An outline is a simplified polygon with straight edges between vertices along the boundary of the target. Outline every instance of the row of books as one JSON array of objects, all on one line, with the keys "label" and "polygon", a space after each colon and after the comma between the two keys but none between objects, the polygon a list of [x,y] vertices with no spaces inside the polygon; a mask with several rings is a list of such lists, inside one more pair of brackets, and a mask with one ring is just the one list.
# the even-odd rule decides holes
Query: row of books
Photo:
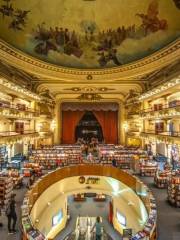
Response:
[{"label": "row of books", "polygon": [[8,203],[10,198],[13,193],[13,178],[8,176],[9,175],[2,173],[4,172],[0,172],[0,203],[1,207],[6,207],[6,206]]},{"label": "row of books", "polygon": [[158,166],[157,162],[153,161],[141,161],[140,164],[140,172],[141,176],[155,176],[155,174],[158,168]]},{"label": "row of books", "polygon": [[173,205],[177,207],[180,207],[180,174],[178,173],[175,174],[177,175],[173,174],[171,177],[168,182],[167,192],[168,196],[168,201]]},{"label": "row of books", "polygon": [[37,163],[41,166],[42,166],[46,169],[53,169],[57,167],[60,167],[65,166],[71,164],[80,164],[82,160],[81,151],[80,146],[74,145],[76,146],[70,145],[59,145],[61,146],[56,146],[48,148],[42,149],[33,150],[30,159],[33,162]]},{"label": "row of books", "polygon": [[164,171],[157,170],[154,177],[154,181],[155,185],[159,188],[166,188],[168,183],[168,180],[172,173],[172,171],[170,170],[162,170]]},{"label": "row of books", "polygon": [[156,232],[155,225],[156,227],[157,213],[156,203],[154,198],[152,194],[151,194],[149,199],[150,203],[150,209],[148,219],[142,231],[139,231],[139,232],[135,234],[136,235],[132,237],[131,240],[135,240],[146,239],[147,236],[149,240],[150,238],[148,237],[152,234],[153,228]]},{"label": "row of books", "polygon": [[45,240],[45,238],[43,234],[37,229],[34,228],[33,225],[29,216],[29,200],[27,194],[24,199],[23,204],[21,208],[22,216],[22,223],[24,238],[22,239],[33,240]]}]

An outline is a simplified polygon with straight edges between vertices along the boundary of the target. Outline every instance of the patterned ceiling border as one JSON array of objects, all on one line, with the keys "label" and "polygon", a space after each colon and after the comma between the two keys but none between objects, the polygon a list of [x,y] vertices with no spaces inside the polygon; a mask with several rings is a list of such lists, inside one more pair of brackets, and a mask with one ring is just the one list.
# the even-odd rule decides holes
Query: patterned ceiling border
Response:
[{"label": "patterned ceiling border", "polygon": [[112,79],[118,79],[127,77],[127,78],[134,76],[142,75],[142,73],[146,73],[150,72],[167,65],[173,61],[175,61],[180,58],[180,39],[178,39],[166,47],[149,56],[135,62],[121,66],[122,67],[116,67],[108,69],[91,69],[85,70],[69,68],[62,67],[47,63],[30,56],[16,49],[9,45],[4,41],[0,40],[0,59],[5,61],[14,66],[37,75],[45,75],[51,77],[49,78],[69,79],[69,78],[77,80],[77,74],[80,80],[94,80],[111,78]]}]

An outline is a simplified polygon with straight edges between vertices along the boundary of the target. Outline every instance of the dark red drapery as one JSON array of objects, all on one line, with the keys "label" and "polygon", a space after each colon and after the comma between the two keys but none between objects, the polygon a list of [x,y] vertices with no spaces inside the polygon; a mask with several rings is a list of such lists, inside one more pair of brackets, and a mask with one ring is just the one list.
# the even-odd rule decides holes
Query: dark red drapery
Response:
[{"label": "dark red drapery", "polygon": [[[118,143],[118,112],[116,111],[93,111],[93,113],[97,119],[100,124],[102,128],[105,143],[109,143],[116,144]],[[77,125],[85,113],[85,111],[62,111],[62,143],[67,144],[71,144],[75,143],[75,130]]]},{"label": "dark red drapery", "polygon": [[116,144],[118,143],[118,112],[116,111],[93,111],[93,112],[96,117],[102,128],[104,138],[105,142],[105,143],[109,143]]},{"label": "dark red drapery", "polygon": [[83,115],[84,115],[85,111],[62,111],[62,143],[67,144],[71,144],[75,143],[75,131],[76,127]]}]

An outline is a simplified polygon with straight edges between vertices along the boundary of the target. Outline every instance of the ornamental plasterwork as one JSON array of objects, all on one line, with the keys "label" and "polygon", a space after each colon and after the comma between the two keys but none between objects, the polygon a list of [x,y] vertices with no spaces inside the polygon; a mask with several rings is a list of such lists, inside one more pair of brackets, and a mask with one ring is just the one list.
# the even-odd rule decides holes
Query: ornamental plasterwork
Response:
[{"label": "ornamental plasterwork", "polygon": [[76,98],[83,101],[85,100],[92,101],[99,101],[104,98],[100,95],[95,93],[84,93],[82,94]]},{"label": "ornamental plasterwork", "polygon": [[10,144],[15,143],[19,141],[27,141],[32,139],[33,138],[39,138],[39,133],[33,133],[31,134],[24,134],[16,136],[9,136],[1,137],[0,140],[0,144]]},{"label": "ornamental plasterwork", "polygon": [[140,137],[142,138],[146,138],[150,140],[156,140],[165,142],[173,144],[178,143],[176,144],[180,144],[180,137],[167,136],[163,135],[165,136],[161,135],[157,135],[152,133],[153,134],[144,133],[140,133]]},{"label": "ornamental plasterwork", "polygon": [[115,67],[110,69],[94,70],[86,70],[66,68],[60,67],[52,64],[46,63],[42,61],[27,55],[20,51],[10,46],[6,43],[1,40],[0,43],[0,59],[2,59],[8,63],[16,67],[34,74],[42,76],[47,76],[52,79],[64,80],[85,81],[106,81],[104,80],[130,79],[134,76],[138,76],[161,68],[171,63],[179,58],[180,54],[180,41],[178,40],[161,50],[141,60],[128,64],[119,67]]},{"label": "ornamental plasterwork", "polygon": [[66,90],[74,92],[88,92],[86,93],[91,92],[89,93],[94,92],[108,92],[116,89],[112,88],[104,87],[95,87],[88,86],[84,87],[75,87],[63,89]]}]

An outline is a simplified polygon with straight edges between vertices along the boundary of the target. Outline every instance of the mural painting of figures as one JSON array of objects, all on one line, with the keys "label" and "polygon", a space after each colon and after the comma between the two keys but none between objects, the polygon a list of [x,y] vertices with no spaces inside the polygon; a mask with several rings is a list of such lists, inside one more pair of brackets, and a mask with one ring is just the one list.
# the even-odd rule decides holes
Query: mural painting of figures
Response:
[{"label": "mural painting of figures", "polygon": [[180,35],[180,21],[179,0],[139,0],[135,1],[129,0],[105,0],[92,1],[62,0],[55,0],[51,2],[43,0],[31,0],[27,1],[19,0],[0,0],[0,27],[3,33],[0,33],[0,37],[14,46],[27,53],[44,61],[49,62],[64,67],[88,69],[93,69],[117,67],[143,58],[157,51],[177,39]]}]

